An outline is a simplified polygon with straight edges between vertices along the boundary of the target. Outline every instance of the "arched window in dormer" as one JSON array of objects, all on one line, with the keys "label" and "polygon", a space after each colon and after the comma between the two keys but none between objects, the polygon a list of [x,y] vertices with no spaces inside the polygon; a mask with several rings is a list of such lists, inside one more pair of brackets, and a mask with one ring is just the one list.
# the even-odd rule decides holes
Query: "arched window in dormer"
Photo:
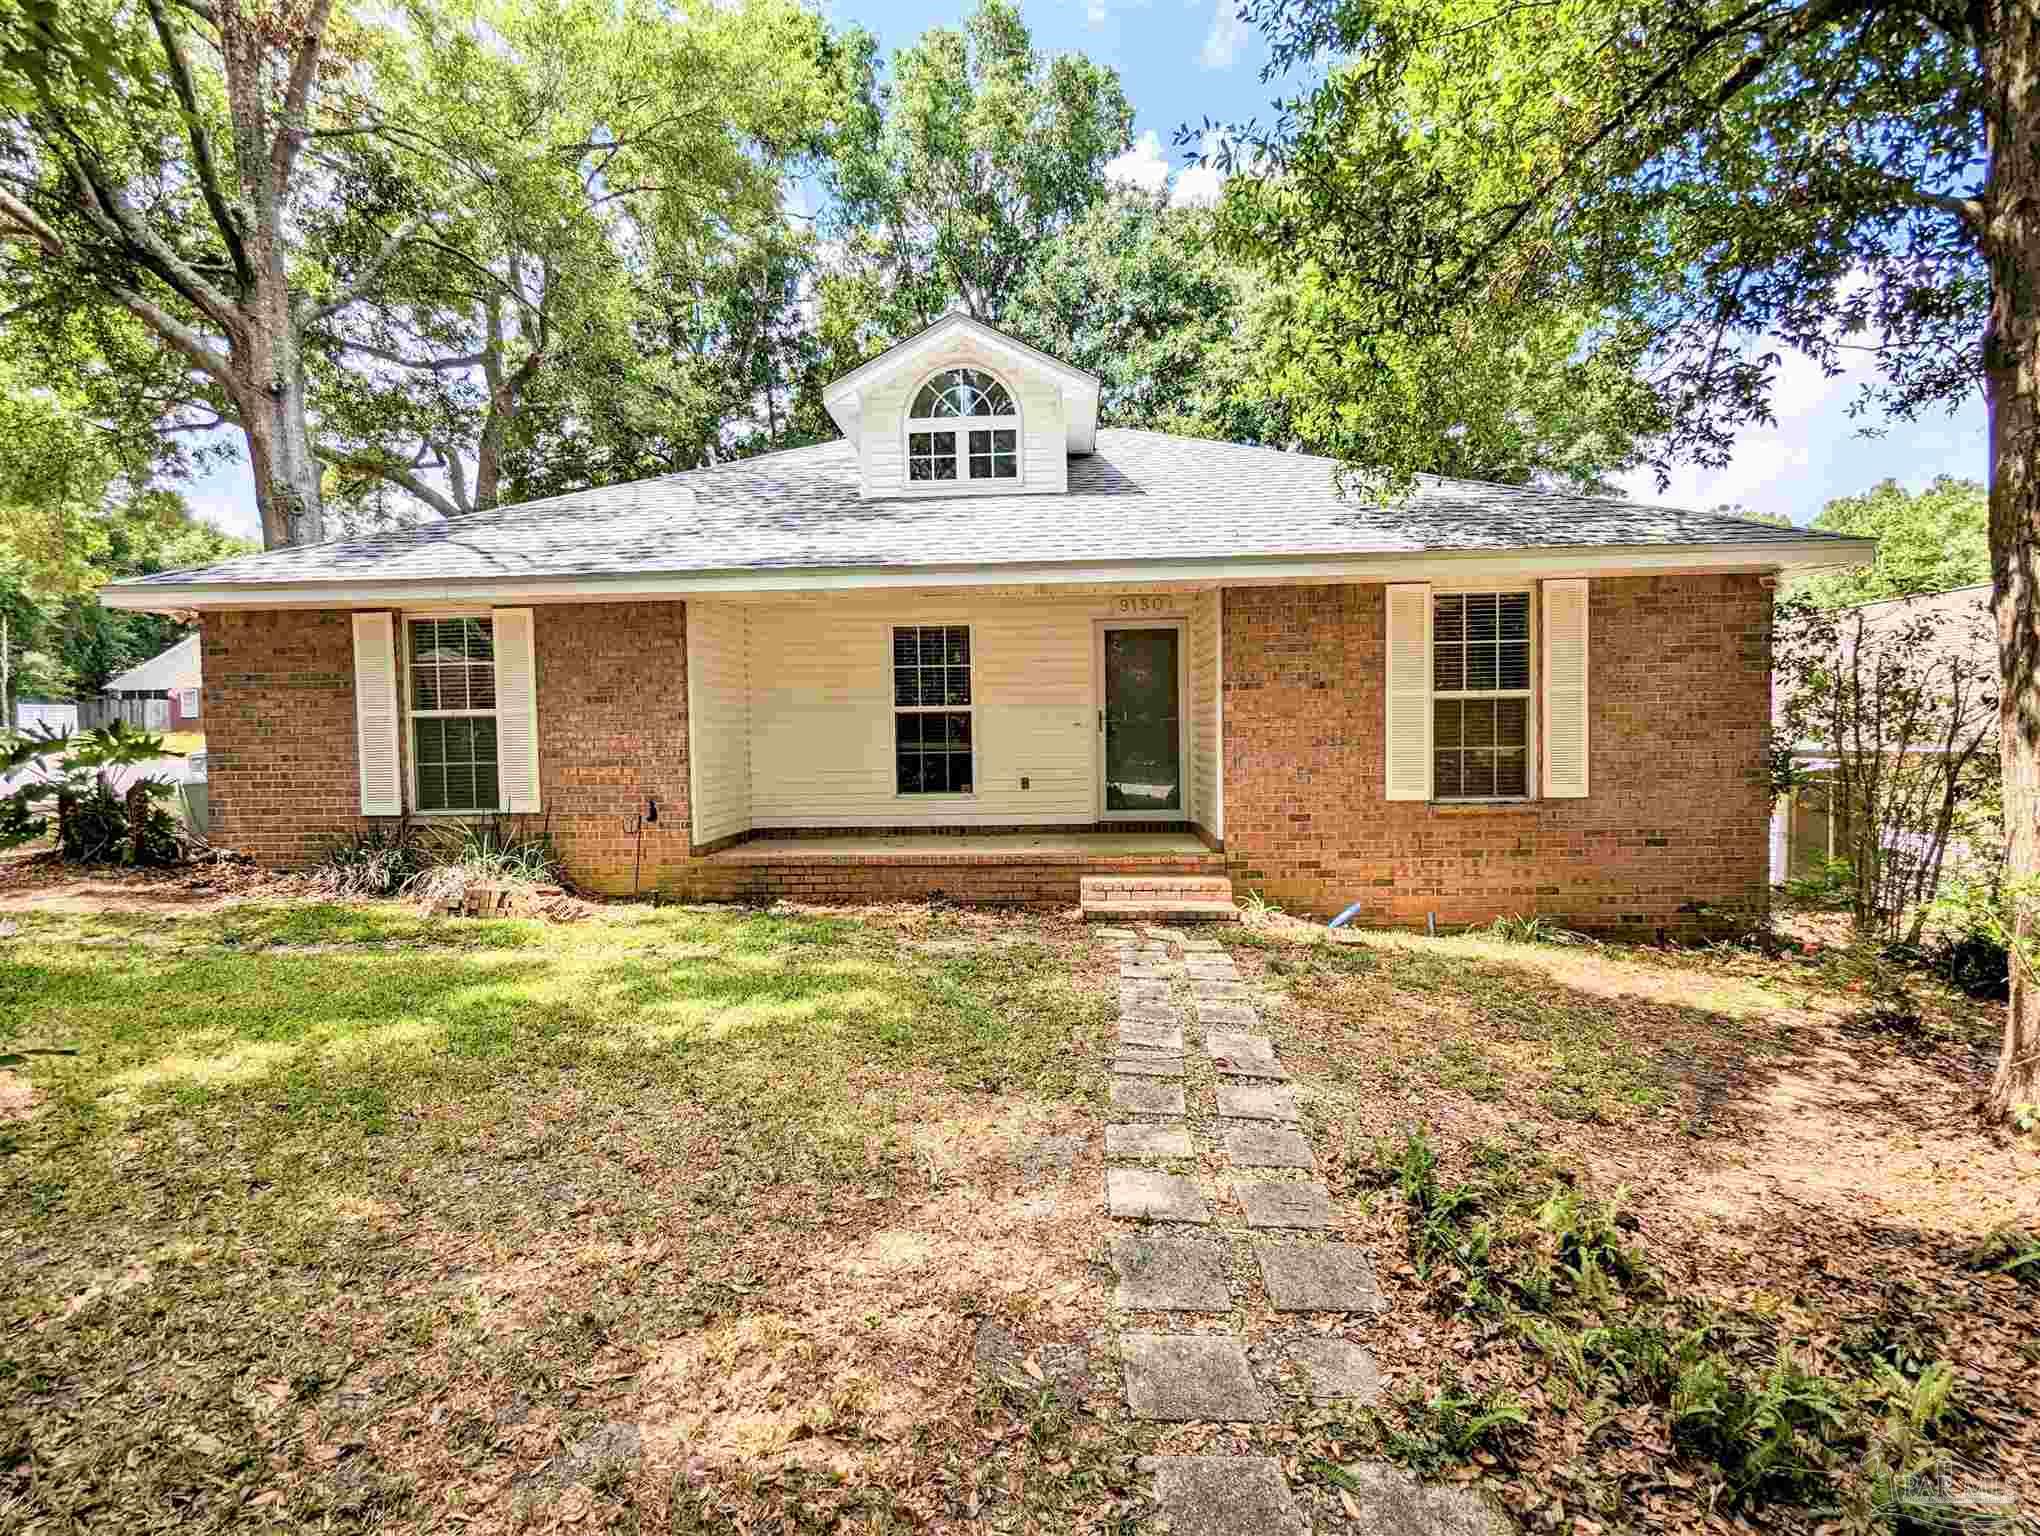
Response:
[{"label": "arched window in dormer", "polygon": [[908,477],[914,483],[962,481],[979,482],[1019,479],[1020,416],[1011,393],[994,375],[978,369],[963,367],[942,370],[922,384],[911,400],[906,424]]}]

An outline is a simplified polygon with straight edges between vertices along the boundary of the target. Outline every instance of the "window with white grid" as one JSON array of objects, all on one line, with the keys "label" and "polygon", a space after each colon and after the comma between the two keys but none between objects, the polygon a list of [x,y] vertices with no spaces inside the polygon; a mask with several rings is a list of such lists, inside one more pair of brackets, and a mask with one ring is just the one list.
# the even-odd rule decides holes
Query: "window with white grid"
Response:
[{"label": "window with white grid", "polygon": [[909,482],[973,481],[988,482],[1019,479],[1019,412],[1010,391],[993,375],[975,368],[950,368],[939,372],[920,386],[909,405],[906,427]]},{"label": "window with white grid", "polygon": [[896,752],[896,789],[899,794],[970,793],[974,790],[974,721],[971,632],[967,625],[896,626],[891,630]]},{"label": "window with white grid", "polygon": [[1434,594],[1432,627],[1433,797],[1441,801],[1522,798],[1530,794],[1530,746],[1532,725],[1531,600],[1528,591]]},{"label": "window with white grid", "polygon": [[495,811],[501,805],[497,747],[497,709],[493,622],[485,617],[414,618],[407,621],[414,809],[425,812]]}]

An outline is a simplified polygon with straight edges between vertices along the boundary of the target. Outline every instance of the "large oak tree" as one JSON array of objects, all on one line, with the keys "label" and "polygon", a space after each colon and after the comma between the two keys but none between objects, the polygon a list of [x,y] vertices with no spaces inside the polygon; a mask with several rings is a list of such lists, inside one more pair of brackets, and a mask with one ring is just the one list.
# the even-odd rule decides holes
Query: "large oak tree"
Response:
[{"label": "large oak tree", "polygon": [[319,468],[307,434],[303,331],[320,309],[293,279],[294,214],[303,199],[333,0],[76,0],[8,0],[0,6],[0,237],[8,246],[9,285],[21,311],[70,312],[81,300],[123,310],[192,374],[191,398],[167,406],[209,405],[244,433],[266,542],[271,545],[318,540],[325,530]]},{"label": "large oak tree", "polygon": [[[333,491],[350,511],[388,488],[447,515],[498,503],[525,469],[524,486],[555,488],[642,463],[631,436],[677,437],[695,461],[751,412],[760,351],[745,302],[723,302],[785,244],[779,206],[782,176],[828,141],[864,81],[865,53],[835,48],[820,17],[794,0],[423,0],[351,10],[330,0],[0,0],[0,286],[8,311],[7,356],[93,360],[67,387],[90,396],[90,413],[126,434],[240,433],[250,461],[266,545],[323,538]],[[693,319],[684,356],[658,345],[674,313]],[[587,452],[591,421],[617,440]]]},{"label": "large oak tree", "polygon": [[[1395,346],[1444,333],[1477,311],[1608,313],[1633,342],[1668,426],[1661,457],[1721,462],[1743,425],[1763,421],[1781,348],[1797,349],[1834,371],[1867,354],[1877,366],[1862,407],[1889,419],[1943,408],[1980,388],[1990,405],[1990,545],[2003,684],[2001,745],[2019,956],[1993,1104],[2000,1112],[2040,1099],[2040,975],[2034,963],[2040,872],[2040,210],[2040,12],[2027,0],[1250,0],[1247,13],[1270,37],[1273,70],[1327,60],[1318,84],[1286,104],[1273,128],[1236,130],[1232,161],[1254,173],[1235,178],[1221,212],[1235,247],[1311,270],[1340,295],[1341,344],[1358,392]],[[1408,449],[1382,443],[1390,468],[1408,467]]]}]

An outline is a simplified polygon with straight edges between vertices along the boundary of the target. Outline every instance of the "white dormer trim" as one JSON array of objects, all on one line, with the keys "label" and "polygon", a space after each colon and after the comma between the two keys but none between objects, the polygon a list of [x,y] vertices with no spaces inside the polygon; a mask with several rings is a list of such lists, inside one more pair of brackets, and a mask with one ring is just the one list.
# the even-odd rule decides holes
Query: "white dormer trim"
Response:
[{"label": "white dormer trim", "polygon": [[1049,376],[1061,391],[1067,453],[1085,455],[1095,451],[1099,379],[960,312],[952,312],[827,386],[822,399],[826,409],[845,436],[856,439],[860,429],[864,398],[905,371],[933,371],[929,357],[949,345],[960,333],[992,361],[1019,372]]}]

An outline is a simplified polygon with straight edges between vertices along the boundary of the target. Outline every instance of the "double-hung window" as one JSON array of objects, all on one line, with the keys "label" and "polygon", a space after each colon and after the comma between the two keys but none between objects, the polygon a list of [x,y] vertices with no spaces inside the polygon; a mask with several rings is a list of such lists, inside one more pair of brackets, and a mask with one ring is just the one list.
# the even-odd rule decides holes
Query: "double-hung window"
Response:
[{"label": "double-hung window", "polygon": [[976,368],[946,368],[921,386],[910,404],[907,423],[907,461],[909,482],[990,482],[1019,479],[1019,414],[1009,391],[997,378]]},{"label": "double-hung window", "polygon": [[495,811],[500,805],[496,668],[492,619],[484,617],[410,618],[407,622],[414,808],[423,812]]},{"label": "double-hung window", "polygon": [[899,794],[970,793],[974,790],[974,722],[971,632],[967,625],[895,626],[892,631],[892,665],[894,704],[896,788]]},{"label": "double-hung window", "polygon": [[1471,800],[1528,797],[1530,790],[1532,691],[1531,597],[1527,591],[1434,594],[1432,618],[1432,707],[1433,797],[1440,800]]}]

